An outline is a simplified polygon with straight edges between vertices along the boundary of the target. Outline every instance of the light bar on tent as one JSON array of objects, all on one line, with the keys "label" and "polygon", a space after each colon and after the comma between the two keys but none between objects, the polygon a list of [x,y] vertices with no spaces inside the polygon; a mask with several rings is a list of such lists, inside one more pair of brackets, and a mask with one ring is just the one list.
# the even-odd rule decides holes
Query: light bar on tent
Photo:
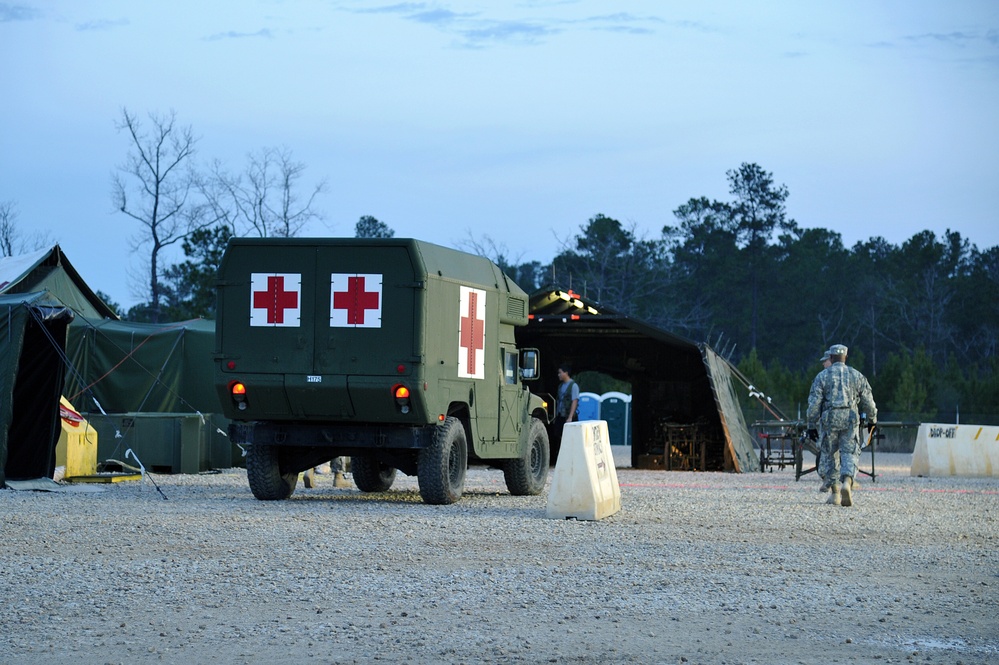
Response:
[{"label": "light bar on tent", "polygon": [[558,298],[562,299],[579,309],[584,309],[588,313],[592,315],[596,315],[600,313],[594,308],[585,304],[579,297],[579,295],[570,289],[568,292],[556,291],[555,294]]},{"label": "light bar on tent", "polygon": [[[593,307],[587,305],[580,299],[576,293],[571,290],[565,292],[557,290],[552,293],[552,297],[564,300],[578,309],[585,310],[587,314],[596,315],[600,313]],[[543,321],[546,316],[538,316],[532,313],[528,315],[528,320],[534,320]],[[569,316],[571,320],[579,320],[580,316],[576,313]],[[564,321],[564,315],[551,315],[555,317],[562,316]]]}]

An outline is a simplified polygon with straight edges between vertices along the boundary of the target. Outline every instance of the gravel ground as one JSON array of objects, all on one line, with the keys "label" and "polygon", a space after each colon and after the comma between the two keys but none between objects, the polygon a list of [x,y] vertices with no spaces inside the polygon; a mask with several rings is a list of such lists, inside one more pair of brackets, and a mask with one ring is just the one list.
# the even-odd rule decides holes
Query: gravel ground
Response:
[{"label": "gravel ground", "polygon": [[623,510],[599,522],[547,519],[547,496],[511,497],[498,470],[470,469],[464,499],[452,506],[423,505],[414,479],[401,475],[390,492],[372,495],[334,487],[332,476],[320,476],[317,489],[298,488],[290,501],[261,503],[252,497],[242,468],[201,475],[152,476],[161,493],[148,481],[67,487],[61,492],[1,491],[0,663],[285,663],[997,663],[999,657],[999,480],[983,478],[911,478],[908,454],[879,454],[877,483],[862,476],[852,509],[825,505],[814,473],[796,482],[792,469],[746,474],[645,471],[619,467]]}]

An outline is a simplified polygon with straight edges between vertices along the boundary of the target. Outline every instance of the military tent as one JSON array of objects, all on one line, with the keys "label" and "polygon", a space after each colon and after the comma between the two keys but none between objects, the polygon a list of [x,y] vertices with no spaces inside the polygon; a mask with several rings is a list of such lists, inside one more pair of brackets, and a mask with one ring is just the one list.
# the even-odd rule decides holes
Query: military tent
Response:
[{"label": "military tent", "polygon": [[70,365],[63,392],[77,408],[88,412],[99,411],[94,402],[83,403],[84,396],[91,393],[105,412],[213,412],[219,409],[212,382],[211,354],[214,348],[214,322],[199,320],[162,324],[123,322],[93,291],[74,268],[59,245],[29,254],[0,259],[0,294],[48,292],[75,314],[66,343]]},{"label": "military tent", "polygon": [[61,429],[59,412],[60,398],[65,370],[64,357],[68,326],[74,315],[71,310],[49,294],[43,292],[28,294],[0,294],[0,487],[6,486],[7,480],[29,480],[52,477],[55,466],[55,451]]},{"label": "military tent", "polygon": [[151,324],[106,320],[87,326],[72,326],[69,332],[67,353],[75,375],[66,378],[66,396],[81,409],[90,412],[101,410],[110,413],[143,412],[174,413],[217,412],[219,407],[213,381],[214,322],[198,319],[164,324]]},{"label": "military tent", "polygon": [[[32,291],[47,291],[76,314],[63,341],[68,359],[62,393],[101,433],[98,450],[99,462],[113,455],[121,458],[127,446],[139,446],[151,458],[176,445],[174,440],[164,437],[137,442],[135,434],[119,426],[124,418],[109,418],[108,414],[156,414],[157,422],[164,423],[173,416],[186,423],[182,416],[193,414],[218,414],[218,400],[214,392],[211,357],[214,350],[214,322],[202,320],[157,324],[124,322],[90,289],[57,244],[50,248],[22,256],[0,258],[0,294],[17,294]],[[219,414],[204,419],[204,436],[225,428],[225,422]],[[213,460],[204,462],[203,468],[231,465],[227,455],[215,455]],[[173,425],[165,424],[163,429],[172,431]],[[60,404],[56,394],[55,409]]]},{"label": "military tent", "polygon": [[553,396],[557,390],[556,368],[561,362],[571,363],[575,375],[588,369],[628,382],[632,388],[631,416],[632,464],[635,468],[700,470],[759,471],[759,459],[733,388],[730,365],[707,344],[698,344],[572,292],[555,288],[537,291],[530,298],[529,324],[517,331],[518,346],[539,348],[543,362],[542,389]]},{"label": "military tent", "polygon": [[[213,381],[214,321],[194,320],[164,324],[143,324],[108,320],[89,326],[70,326],[67,352],[73,374],[66,379],[65,396],[85,413],[98,432],[98,457],[101,462],[111,459],[122,460],[129,447],[152,469],[163,472],[194,472],[233,465],[231,444],[218,433],[226,431],[229,422],[221,416]],[[191,452],[191,447],[204,449]]]}]

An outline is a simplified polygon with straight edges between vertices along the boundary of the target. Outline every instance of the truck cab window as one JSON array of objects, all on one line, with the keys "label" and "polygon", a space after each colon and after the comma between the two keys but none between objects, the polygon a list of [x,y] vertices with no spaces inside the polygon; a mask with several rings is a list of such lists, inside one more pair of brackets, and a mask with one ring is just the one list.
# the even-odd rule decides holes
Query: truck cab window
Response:
[{"label": "truck cab window", "polygon": [[517,352],[504,349],[503,351],[504,373],[504,380],[506,384],[515,384],[517,380],[518,362],[518,356]]}]

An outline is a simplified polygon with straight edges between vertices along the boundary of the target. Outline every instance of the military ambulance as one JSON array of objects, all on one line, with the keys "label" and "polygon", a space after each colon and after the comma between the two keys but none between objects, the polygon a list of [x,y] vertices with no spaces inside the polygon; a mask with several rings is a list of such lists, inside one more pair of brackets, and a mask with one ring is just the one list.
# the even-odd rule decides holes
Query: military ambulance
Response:
[{"label": "military ambulance", "polygon": [[300,472],[340,456],[350,456],[353,481],[362,492],[389,490],[398,470],[417,479],[425,503],[450,505],[462,496],[468,463],[480,463],[502,469],[510,493],[529,496],[543,491],[550,466],[545,402],[527,389],[526,382],[539,378],[538,350],[517,348],[513,329],[527,324],[528,296],[488,259],[413,239],[285,238],[234,238],[229,242],[218,273],[215,382],[233,441],[245,448],[248,483],[257,500],[284,500],[293,494]]}]

